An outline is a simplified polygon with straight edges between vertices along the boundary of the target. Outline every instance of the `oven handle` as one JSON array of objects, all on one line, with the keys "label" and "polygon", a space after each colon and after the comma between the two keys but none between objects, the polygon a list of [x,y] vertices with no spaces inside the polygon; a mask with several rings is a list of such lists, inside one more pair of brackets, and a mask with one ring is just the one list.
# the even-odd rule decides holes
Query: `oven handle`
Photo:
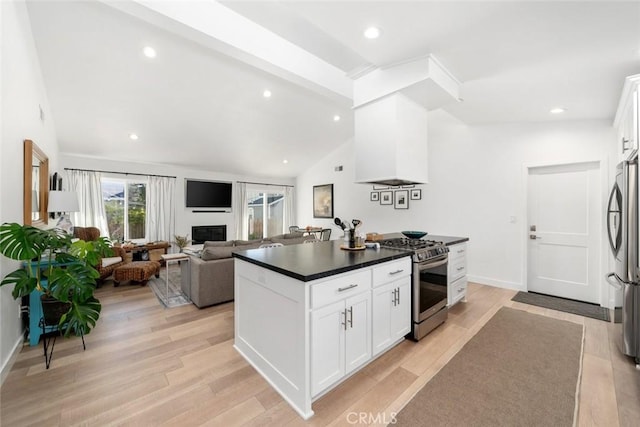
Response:
[{"label": "oven handle", "polygon": [[448,258],[446,256],[443,260],[430,261],[426,263],[419,263],[419,265],[420,269],[433,268],[438,267],[447,263],[448,262]]}]

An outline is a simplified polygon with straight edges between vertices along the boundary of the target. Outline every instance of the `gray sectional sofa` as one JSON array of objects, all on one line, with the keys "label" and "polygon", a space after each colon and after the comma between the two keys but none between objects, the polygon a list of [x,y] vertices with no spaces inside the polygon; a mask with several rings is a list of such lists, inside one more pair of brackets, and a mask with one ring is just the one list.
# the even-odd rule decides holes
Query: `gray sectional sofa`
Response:
[{"label": "gray sectional sofa", "polygon": [[190,289],[183,289],[184,294],[191,296],[192,302],[199,308],[230,301],[234,299],[234,261],[232,257],[232,252],[256,248],[263,244],[272,243],[280,243],[284,245],[299,244],[307,240],[315,240],[315,236],[303,236],[299,233],[290,233],[257,240],[211,241],[205,242],[201,251],[194,253],[190,253],[191,282]]}]

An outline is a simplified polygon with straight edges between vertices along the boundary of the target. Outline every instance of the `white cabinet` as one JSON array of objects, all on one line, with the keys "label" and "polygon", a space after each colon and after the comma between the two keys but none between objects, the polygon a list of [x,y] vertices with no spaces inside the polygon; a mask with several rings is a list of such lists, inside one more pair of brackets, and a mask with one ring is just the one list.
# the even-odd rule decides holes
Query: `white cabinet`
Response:
[{"label": "white cabinet", "polygon": [[373,268],[372,311],[372,348],[373,356],[380,354],[403,338],[411,329],[411,261],[409,257],[382,264]]},{"label": "white cabinet", "polygon": [[[371,296],[370,291],[371,273],[369,269],[338,279],[333,279],[311,287],[312,304],[318,301],[330,304],[311,310],[311,358],[313,362],[311,368],[311,395],[315,396],[371,359]],[[347,293],[342,297],[341,292]],[[334,295],[333,299],[327,295]]]},{"label": "white cabinet", "polygon": [[[305,282],[264,267],[236,258],[234,262],[235,318],[235,334],[234,347],[286,400],[306,420],[313,415],[312,402],[372,360],[372,337],[381,335],[374,328],[382,327],[385,338],[379,340],[377,353],[398,343],[406,333],[411,301],[410,288],[411,261],[409,257],[398,259]],[[372,306],[372,298],[377,298],[376,319]],[[376,293],[371,292],[374,281]]]},{"label": "white cabinet", "polygon": [[461,300],[466,299],[467,285],[467,255],[467,246],[466,242],[449,246],[448,273],[448,287],[447,292],[448,306],[452,306]]},{"label": "white cabinet", "polygon": [[315,396],[366,362],[371,358],[370,333],[370,323],[371,303],[369,291],[312,311],[312,328],[311,353],[313,362],[311,372],[312,396]]},{"label": "white cabinet", "polygon": [[629,158],[638,150],[638,140],[640,132],[639,127],[639,121],[640,112],[639,108],[640,86],[640,74],[633,76],[627,77],[625,83],[616,114],[614,125],[617,130],[617,138],[616,149],[618,154],[619,160],[624,160]]},{"label": "white cabinet", "polygon": [[373,296],[372,300],[373,322],[372,337],[373,357],[387,349],[411,331],[411,276],[406,276],[395,281],[376,287],[372,291]]}]

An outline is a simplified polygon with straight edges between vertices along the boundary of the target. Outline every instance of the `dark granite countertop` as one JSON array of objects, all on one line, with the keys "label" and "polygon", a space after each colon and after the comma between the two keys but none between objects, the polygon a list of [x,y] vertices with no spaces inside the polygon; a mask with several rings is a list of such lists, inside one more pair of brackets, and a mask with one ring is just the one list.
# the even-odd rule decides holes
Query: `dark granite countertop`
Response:
[{"label": "dark granite countertop", "polygon": [[448,246],[469,241],[468,237],[443,236],[436,235],[429,235],[425,236],[427,237],[431,240],[441,241],[445,243]]},{"label": "dark granite countertop", "polygon": [[232,256],[304,282],[310,281],[405,257],[410,256],[411,252],[393,249],[366,249],[358,251],[341,250],[339,246],[345,243],[341,240],[334,240],[308,244],[286,245],[282,247],[255,249],[233,252]]}]

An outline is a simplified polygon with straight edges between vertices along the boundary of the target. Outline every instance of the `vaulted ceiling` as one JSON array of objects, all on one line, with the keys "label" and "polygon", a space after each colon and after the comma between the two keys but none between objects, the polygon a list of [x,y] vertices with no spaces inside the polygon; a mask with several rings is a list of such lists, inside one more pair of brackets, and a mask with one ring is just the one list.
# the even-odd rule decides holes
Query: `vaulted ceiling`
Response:
[{"label": "vaulted ceiling", "polygon": [[[373,69],[432,54],[461,82],[461,102],[449,102],[440,107],[469,125],[557,120],[603,119],[612,121],[625,76],[640,73],[640,2],[588,1],[551,2],[317,1],[274,2],[155,1],[27,1],[28,10],[61,152],[124,161],[139,161],[258,176],[293,177],[353,136],[353,117],[350,87],[353,78]],[[382,35],[374,41],[363,37],[363,30],[372,24],[381,29]],[[152,60],[141,53],[144,46],[152,46],[158,54]],[[549,115],[552,107],[566,108],[564,115]],[[136,142],[128,138],[131,132],[140,136]],[[270,99],[262,96],[265,89],[272,91]]]}]

